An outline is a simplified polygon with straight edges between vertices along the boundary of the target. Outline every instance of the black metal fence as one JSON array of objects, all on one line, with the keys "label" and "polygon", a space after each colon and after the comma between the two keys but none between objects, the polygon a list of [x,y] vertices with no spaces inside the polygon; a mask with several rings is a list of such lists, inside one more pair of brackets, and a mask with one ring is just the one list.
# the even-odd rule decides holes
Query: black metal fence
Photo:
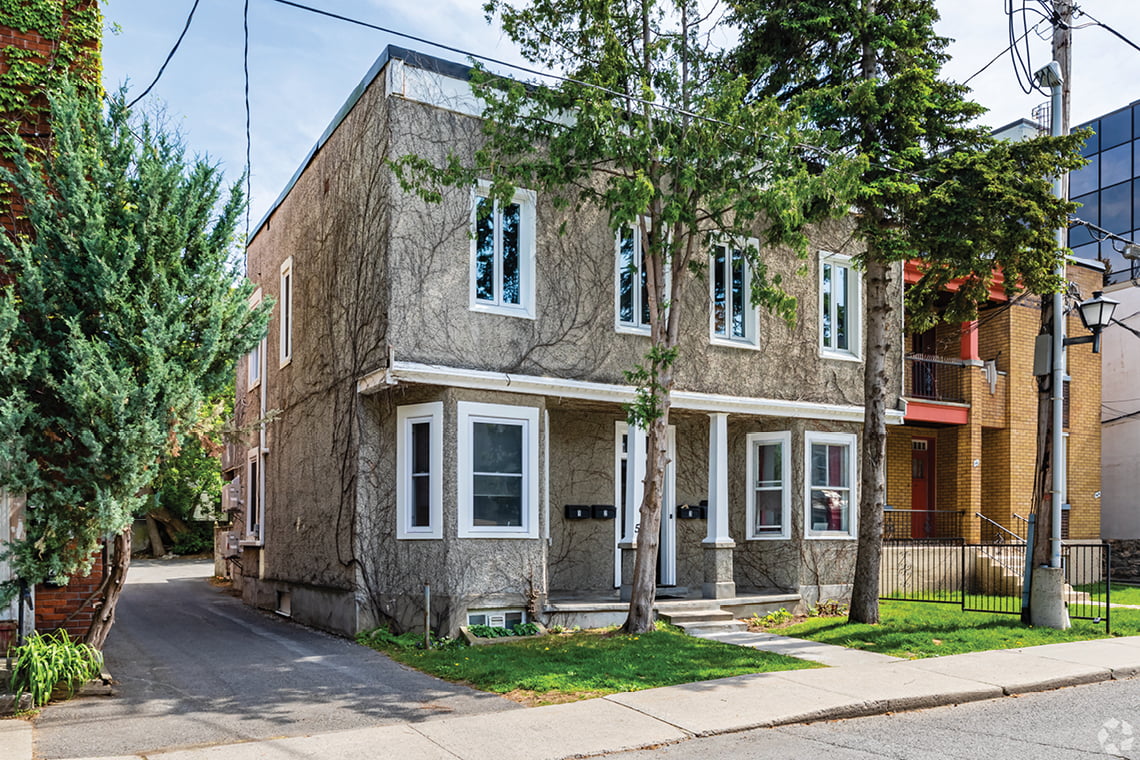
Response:
[{"label": "black metal fence", "polygon": [[[1023,601],[1023,580],[1027,547],[1025,543],[1000,543],[968,544],[960,538],[892,539],[882,544],[879,599],[957,604],[965,611],[1021,614]],[[1109,582],[1111,561],[1108,544],[1073,544],[1064,546],[1063,557],[1066,585],[1065,593],[1070,618],[1104,622],[1107,632],[1111,631]]]}]

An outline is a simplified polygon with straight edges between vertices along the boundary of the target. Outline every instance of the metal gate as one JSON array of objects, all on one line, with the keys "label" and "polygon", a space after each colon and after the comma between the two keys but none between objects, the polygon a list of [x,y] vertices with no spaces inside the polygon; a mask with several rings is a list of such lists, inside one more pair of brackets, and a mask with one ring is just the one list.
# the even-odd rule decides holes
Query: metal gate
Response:
[{"label": "metal gate", "polygon": [[[1002,542],[967,544],[963,539],[903,539],[884,541],[880,569],[879,599],[957,604],[967,611],[1020,615],[1022,611],[1027,544],[1023,542]],[[1108,544],[1065,544],[1062,557],[1066,586],[1065,594],[1070,618],[1104,622],[1107,632],[1111,632],[1110,611],[1110,583],[1111,556]]]}]

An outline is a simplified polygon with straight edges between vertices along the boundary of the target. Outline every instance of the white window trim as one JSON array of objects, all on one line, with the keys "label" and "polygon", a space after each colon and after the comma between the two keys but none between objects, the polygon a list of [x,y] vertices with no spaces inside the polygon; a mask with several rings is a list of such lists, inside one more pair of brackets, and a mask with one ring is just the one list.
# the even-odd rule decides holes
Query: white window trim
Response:
[{"label": "white window trim", "polygon": [[[457,402],[458,430],[457,461],[458,503],[458,537],[463,538],[538,538],[539,479],[538,475],[539,453],[539,411],[537,407],[516,406],[470,402]],[[477,526],[473,525],[472,481],[473,475],[472,426],[475,421],[505,422],[511,424],[523,423],[522,495],[523,493],[522,526]]]},{"label": "white window trim", "polygon": [[[496,293],[496,302],[490,302],[477,299],[476,277],[477,249],[476,227],[477,217],[477,199],[489,197],[491,183],[481,179],[472,190],[470,202],[469,310],[532,319],[536,319],[535,308],[536,207],[537,197],[535,191],[517,188],[511,201],[520,205],[519,272],[520,305],[500,303],[501,293]],[[497,278],[501,272],[496,271]]]},{"label": "white window trim", "polygon": [[[615,234],[614,258],[615,264],[614,289],[614,317],[615,331],[619,333],[641,335],[649,335],[651,330],[650,323],[641,323],[640,282],[645,255],[640,234],[641,224],[635,225],[622,225]],[[634,323],[624,322],[621,317],[621,280],[623,269],[621,262],[621,233],[627,229],[632,229],[634,233],[635,247],[635,255],[641,254],[635,276],[637,285],[634,301]],[[665,271],[666,292],[671,290],[671,272]],[[649,220],[643,218],[642,222],[649,228]]]},{"label": "white window trim", "polygon": [[293,351],[293,328],[295,321],[293,294],[295,283],[293,275],[293,257],[289,256],[280,267],[279,290],[279,369],[291,363]]},{"label": "white window trim", "polygon": [[517,608],[497,608],[493,609],[469,609],[466,614],[467,622],[468,626],[472,625],[470,619],[472,615],[485,615],[489,617],[496,615],[521,614],[521,622],[524,623],[528,622],[528,616],[525,609]]},{"label": "white window trim", "polygon": [[[819,258],[817,292],[819,300],[818,324],[820,356],[828,358],[851,361],[862,361],[862,316],[863,310],[861,273],[853,266],[851,255],[819,251]],[[848,302],[848,349],[836,349],[824,345],[823,316],[823,277],[824,263],[848,269],[849,274],[847,281],[849,285]]]},{"label": "white window trim", "polygon": [[[759,350],[759,307],[752,307],[752,266],[746,255],[744,259],[745,337],[720,336],[716,333],[715,306],[714,250],[717,246],[724,246],[728,255],[734,247],[746,250],[751,247],[759,251],[759,240],[754,238],[742,239],[722,239],[715,241],[709,250],[708,257],[709,272],[708,283],[709,307],[709,344],[755,350]],[[729,278],[726,278],[726,304],[731,288]],[[730,313],[726,317],[726,325],[731,322]],[[726,261],[731,260],[726,255]]]},{"label": "white window trim", "polygon": [[[748,479],[746,497],[747,540],[786,540],[791,538],[791,497],[792,493],[791,478],[791,432],[787,431],[752,433],[746,436],[747,444],[746,470]],[[759,534],[755,532],[755,516],[756,512],[755,495],[755,469],[756,465],[755,448],[757,443],[762,444],[779,443],[781,447],[781,467],[782,477],[781,500],[781,533],[767,533]]]},{"label": "white window trim", "polygon": [[[257,546],[264,544],[265,496],[265,461],[259,448],[254,447],[247,450],[244,472],[245,490],[244,495],[244,521],[241,544]],[[251,530],[250,497],[255,492],[257,496],[256,530]],[[253,463],[257,465],[257,478],[253,477],[251,471]]]},{"label": "white window trim", "polygon": [[[442,507],[443,489],[442,483],[443,465],[443,402],[431,402],[420,404],[401,406],[397,408],[396,485],[397,524],[397,539],[442,539],[443,511]],[[429,422],[430,428],[430,502],[428,526],[414,526],[411,511],[412,478],[411,467],[411,436],[413,423]]]},{"label": "white window trim", "polygon": [[[813,540],[856,540],[858,535],[858,516],[859,508],[857,456],[858,436],[851,433],[829,433],[814,431],[806,431],[803,459],[804,486],[803,527],[805,538]],[[815,531],[811,529],[811,445],[818,444],[835,444],[848,446],[848,461],[849,493],[848,501],[849,519],[849,532],[831,531]]]},{"label": "white window trim", "polygon": [[[258,342],[257,346],[246,355],[247,383],[247,390],[251,391],[260,385],[265,368],[264,358],[267,346],[265,337]],[[250,296],[249,303],[251,309],[257,308],[262,303],[262,291],[259,286]]]}]

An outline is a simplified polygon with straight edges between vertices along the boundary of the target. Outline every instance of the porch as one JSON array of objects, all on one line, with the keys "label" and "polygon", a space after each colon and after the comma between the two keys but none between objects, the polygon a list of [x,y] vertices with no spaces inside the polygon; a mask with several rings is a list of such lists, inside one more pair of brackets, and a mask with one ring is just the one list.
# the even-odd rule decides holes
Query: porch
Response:
[{"label": "porch", "polygon": [[[795,613],[805,605],[800,594],[776,589],[740,589],[736,595],[718,599],[704,598],[698,589],[672,587],[660,589],[654,605],[656,617],[680,624],[685,618],[696,619],[708,617],[710,613],[725,612],[733,619],[748,618],[754,614],[765,615],[783,608]],[[615,625],[621,625],[625,620],[630,605],[619,598],[619,592],[616,588],[612,594],[593,594],[569,592],[552,594],[547,600],[543,610],[547,625],[588,628]]]}]

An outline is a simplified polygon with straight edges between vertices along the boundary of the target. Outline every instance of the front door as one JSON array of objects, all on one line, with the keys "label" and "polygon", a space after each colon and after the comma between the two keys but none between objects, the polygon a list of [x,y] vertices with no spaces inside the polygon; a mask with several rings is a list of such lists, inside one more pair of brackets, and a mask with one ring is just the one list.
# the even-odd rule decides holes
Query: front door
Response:
[{"label": "front door", "polygon": [[[615,502],[618,506],[618,514],[615,526],[614,573],[614,587],[621,587],[622,559],[620,544],[625,539],[624,534],[628,511],[634,509],[633,522],[635,535],[640,521],[640,496],[643,491],[642,484],[634,481],[635,473],[640,473],[644,478],[646,449],[641,447],[639,461],[633,461],[630,456],[630,437],[627,422],[617,421],[615,428]],[[666,468],[660,531],[657,567],[657,584],[664,586],[676,586],[675,474],[675,425],[669,427],[668,456],[669,462]],[[647,439],[639,437],[647,443]]]},{"label": "front door", "polygon": [[926,538],[935,536],[934,511],[935,507],[934,484],[934,458],[935,438],[912,438],[912,488],[911,501],[912,515],[911,538]]}]

